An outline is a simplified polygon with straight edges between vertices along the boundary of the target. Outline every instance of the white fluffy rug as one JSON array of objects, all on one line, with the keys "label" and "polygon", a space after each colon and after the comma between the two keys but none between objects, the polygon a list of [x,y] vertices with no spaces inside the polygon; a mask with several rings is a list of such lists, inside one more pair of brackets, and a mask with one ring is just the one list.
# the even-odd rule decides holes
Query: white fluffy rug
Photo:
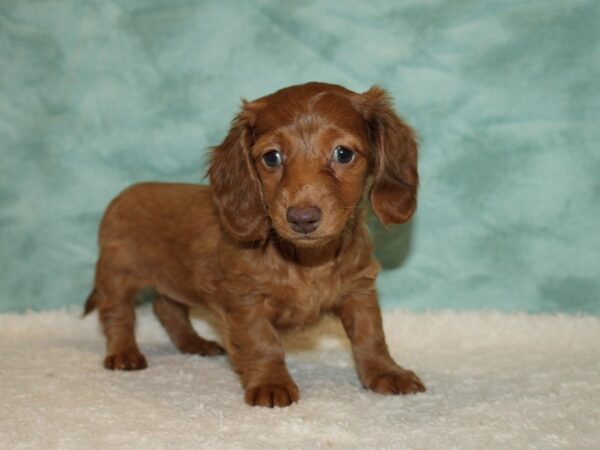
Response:
[{"label": "white fluffy rug", "polygon": [[[385,315],[385,327],[391,351],[400,363],[416,371],[428,386],[428,393],[406,397],[384,397],[364,391],[359,385],[343,332],[334,320],[326,320],[317,327],[287,339],[289,369],[301,390],[301,402],[285,409],[252,408],[244,404],[242,390],[225,357],[207,358],[178,354],[147,308],[139,310],[138,333],[140,345],[147,357],[150,368],[139,372],[110,372],[101,367],[104,343],[95,317],[80,319],[76,310],[0,316],[0,448],[80,449],[87,448],[127,449],[178,448],[408,448],[423,449],[550,448],[600,449],[600,317],[506,315],[493,313],[438,313],[416,314],[396,311]],[[199,320],[194,323],[205,336],[213,335],[211,326]]]}]

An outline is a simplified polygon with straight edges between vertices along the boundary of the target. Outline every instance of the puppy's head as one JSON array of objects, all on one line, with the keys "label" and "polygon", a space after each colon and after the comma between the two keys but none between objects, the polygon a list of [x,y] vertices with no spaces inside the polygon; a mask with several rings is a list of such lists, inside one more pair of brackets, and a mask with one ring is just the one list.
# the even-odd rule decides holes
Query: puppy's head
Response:
[{"label": "puppy's head", "polygon": [[303,247],[318,246],[340,235],[352,217],[367,188],[374,212],[384,225],[408,221],[415,209],[418,182],[417,165],[417,145],[413,132],[394,112],[389,96],[382,88],[374,87],[359,95],[339,86],[321,83],[309,83],[286,88],[252,102],[243,102],[242,109],[236,117],[224,142],[213,150],[209,174],[216,206],[224,228],[234,238],[243,241],[260,241],[266,239],[272,228],[281,238]]}]

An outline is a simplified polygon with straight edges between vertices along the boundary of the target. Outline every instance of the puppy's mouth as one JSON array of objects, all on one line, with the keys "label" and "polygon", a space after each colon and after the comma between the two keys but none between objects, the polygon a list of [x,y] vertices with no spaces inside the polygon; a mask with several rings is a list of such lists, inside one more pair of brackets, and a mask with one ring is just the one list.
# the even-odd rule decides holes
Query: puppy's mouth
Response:
[{"label": "puppy's mouth", "polygon": [[290,227],[279,223],[273,223],[273,230],[278,239],[286,241],[301,247],[316,247],[324,244],[338,236],[334,233],[324,232],[327,230],[321,230],[320,227],[313,231],[309,232],[299,232],[294,230]]},{"label": "puppy's mouth", "polygon": [[311,233],[295,233],[292,235],[281,236],[286,240],[300,247],[316,247],[324,245],[334,239],[339,235],[335,234],[320,234],[317,232],[313,232]]},{"label": "puppy's mouth", "polygon": [[329,242],[337,238],[342,230],[338,230],[331,221],[331,218],[321,213],[321,209],[317,207],[295,208],[288,207],[283,214],[274,215],[272,223],[274,230],[279,238],[299,247],[312,247],[314,248],[325,245]]},{"label": "puppy's mouth", "polygon": [[292,241],[311,242],[316,242],[323,241],[331,239],[331,236],[316,235],[308,234],[304,234],[292,238]]}]

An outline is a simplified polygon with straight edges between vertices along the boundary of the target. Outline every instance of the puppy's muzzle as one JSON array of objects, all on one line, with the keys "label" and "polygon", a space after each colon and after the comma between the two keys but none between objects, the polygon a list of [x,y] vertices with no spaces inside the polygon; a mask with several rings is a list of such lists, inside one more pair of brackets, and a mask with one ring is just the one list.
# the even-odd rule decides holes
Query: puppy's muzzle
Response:
[{"label": "puppy's muzzle", "polygon": [[321,210],[315,206],[310,206],[308,207],[290,207],[287,209],[286,218],[292,229],[298,233],[307,234],[316,230],[322,217]]}]

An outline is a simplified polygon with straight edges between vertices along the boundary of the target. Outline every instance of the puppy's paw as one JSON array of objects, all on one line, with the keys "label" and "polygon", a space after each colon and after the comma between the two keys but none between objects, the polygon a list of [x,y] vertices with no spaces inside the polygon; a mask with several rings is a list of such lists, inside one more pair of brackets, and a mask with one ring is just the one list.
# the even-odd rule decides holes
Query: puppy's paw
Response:
[{"label": "puppy's paw", "polygon": [[217,343],[213,341],[206,340],[199,338],[200,339],[189,340],[183,343],[179,347],[180,351],[184,353],[191,354],[195,354],[203,356],[215,356],[222,355],[226,353],[224,348]]},{"label": "puppy's paw", "polygon": [[371,390],[378,393],[386,395],[409,394],[415,394],[419,392],[425,392],[426,390],[425,386],[416,374],[411,371],[403,369],[389,373],[385,373],[375,376],[371,381],[367,387]]},{"label": "puppy's paw", "polygon": [[292,403],[298,401],[299,397],[299,392],[298,387],[292,382],[279,384],[266,384],[247,389],[245,395],[246,403],[251,406],[282,407],[288,406]]},{"label": "puppy's paw", "polygon": [[125,352],[107,356],[104,361],[104,368],[111,370],[140,370],[147,367],[147,363],[143,354],[137,350],[130,350]]}]

